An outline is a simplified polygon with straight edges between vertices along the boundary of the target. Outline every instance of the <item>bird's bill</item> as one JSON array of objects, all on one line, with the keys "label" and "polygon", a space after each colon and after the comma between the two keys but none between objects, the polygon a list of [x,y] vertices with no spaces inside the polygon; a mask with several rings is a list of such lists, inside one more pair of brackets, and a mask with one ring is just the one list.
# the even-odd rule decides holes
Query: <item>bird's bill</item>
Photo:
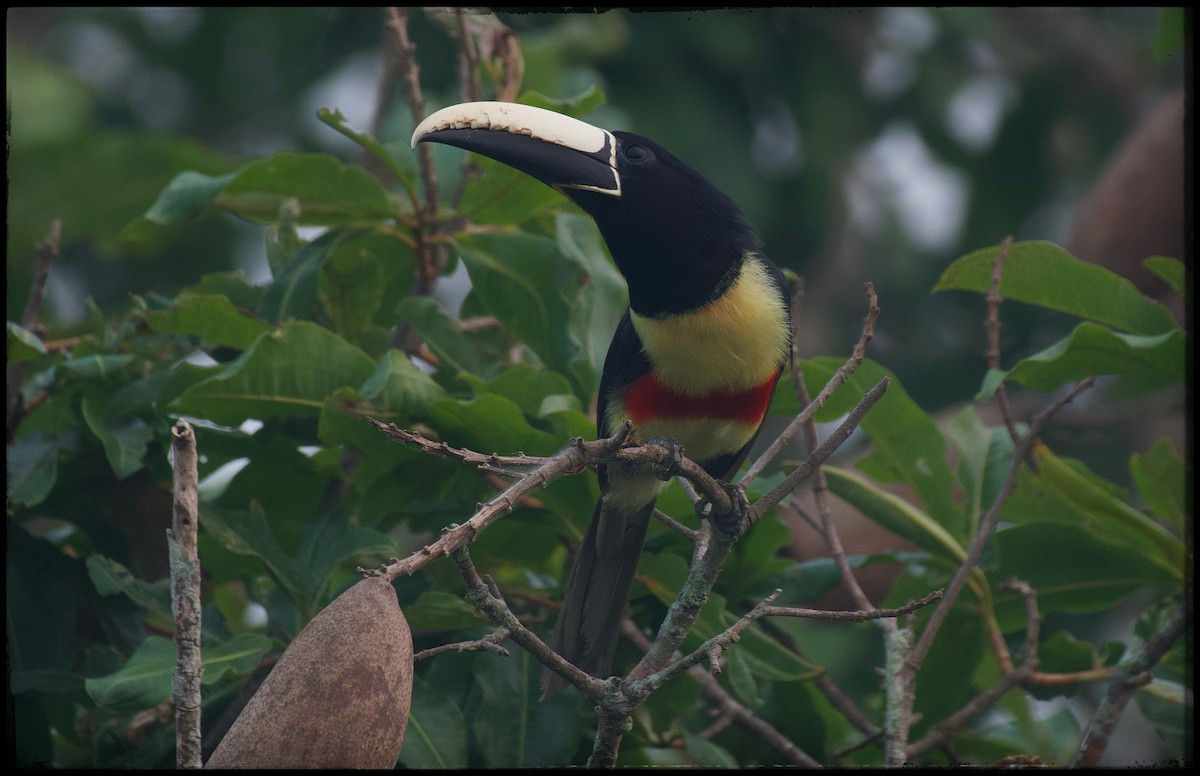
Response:
[{"label": "bird's bill", "polygon": [[532,106],[501,102],[469,102],[444,108],[430,115],[417,126],[412,137],[412,147],[421,142],[437,142],[465,149],[489,157],[520,171],[569,195],[572,189],[621,196],[621,182],[616,167],[616,138],[610,132],[565,115]]}]

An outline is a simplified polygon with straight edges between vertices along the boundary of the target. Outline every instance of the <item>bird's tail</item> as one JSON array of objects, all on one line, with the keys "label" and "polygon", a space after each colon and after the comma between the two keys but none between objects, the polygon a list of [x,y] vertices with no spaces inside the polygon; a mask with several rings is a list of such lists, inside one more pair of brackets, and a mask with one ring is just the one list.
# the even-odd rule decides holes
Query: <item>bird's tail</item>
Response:
[{"label": "bird's tail", "polygon": [[[619,634],[619,624],[638,562],[651,513],[654,507],[653,501],[632,515],[613,514],[613,508],[602,499],[597,504],[587,532],[577,554],[566,585],[561,609],[550,644],[558,653],[582,670],[595,676],[606,677],[610,671]],[[546,668],[541,679],[544,700],[566,687],[566,681]]]}]

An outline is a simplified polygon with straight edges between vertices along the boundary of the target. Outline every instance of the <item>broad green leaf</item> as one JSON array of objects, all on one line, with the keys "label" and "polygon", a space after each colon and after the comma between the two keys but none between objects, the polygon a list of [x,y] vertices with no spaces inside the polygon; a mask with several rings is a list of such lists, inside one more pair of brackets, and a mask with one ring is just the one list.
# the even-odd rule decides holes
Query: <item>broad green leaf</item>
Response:
[{"label": "broad green leaf", "polygon": [[375,177],[361,167],[344,164],[333,155],[322,153],[312,154],[289,152],[280,152],[268,158],[247,164],[238,171],[217,198],[217,204],[244,217],[261,221],[273,221],[277,216],[281,202],[286,199],[294,199],[300,206],[299,223],[307,225],[326,225],[373,219],[389,219],[395,215],[393,206],[386,192]]},{"label": "broad green leaf", "polygon": [[177,655],[177,649],[172,640],[150,634],[120,670],[106,676],[86,679],[85,686],[88,694],[97,705],[120,711],[131,711],[149,708],[171,696],[171,679]]},{"label": "broad green leaf", "polygon": [[349,341],[359,345],[364,331],[369,327],[382,305],[386,284],[383,259],[376,250],[369,250],[365,240],[342,241],[322,265],[318,277],[318,299],[336,331]]},{"label": "broad green leaf", "polygon": [[315,610],[316,602],[324,578],[318,570],[312,568],[300,559],[290,555],[281,548],[262,510],[255,507],[246,512],[224,511],[211,504],[203,504],[200,513],[201,525],[226,549],[237,554],[255,556],[264,563],[278,583],[289,591],[301,610]]},{"label": "broad green leaf", "polygon": [[[963,507],[954,500],[954,478],[946,461],[946,441],[934,420],[911,399],[895,376],[874,361],[866,360],[834,394],[825,409],[817,415],[822,421],[833,420],[829,411],[846,412],[886,376],[892,380],[885,394],[863,419],[860,428],[871,441],[872,454],[858,463],[858,468],[878,482],[905,484],[917,495],[928,514],[961,545],[967,541],[967,525]],[[829,356],[803,362],[804,377],[811,396],[815,397],[843,361]]]},{"label": "broad green leaf", "polygon": [[452,593],[438,590],[426,590],[420,594],[416,601],[404,607],[404,615],[411,627],[438,630],[462,630],[480,626],[484,624],[480,613],[460,596]]},{"label": "broad green leaf", "polygon": [[[900,537],[909,541],[921,549],[953,566],[958,566],[966,557],[966,549],[935,520],[924,511],[852,471],[828,465],[823,467],[830,491],[852,505],[868,518]],[[977,567],[972,573],[968,583],[983,607],[990,608],[991,598],[987,578]]]},{"label": "broad green leaf", "polygon": [[7,363],[9,364],[32,359],[40,355],[45,355],[47,351],[40,338],[14,322],[7,321]]},{"label": "broad green leaf", "polygon": [[407,730],[398,762],[406,768],[445,769],[461,769],[468,767],[467,725],[462,711],[454,701],[431,684],[415,676]]},{"label": "broad green leaf", "polygon": [[262,634],[244,633],[212,648],[204,648],[202,659],[203,667],[202,683],[208,685],[213,684],[228,674],[239,676],[248,674],[256,668],[263,656],[274,645],[270,638]]},{"label": "broad green leaf", "polygon": [[1106,327],[1084,322],[1080,324],[1069,336],[1038,353],[1023,359],[1008,371],[989,370],[976,401],[986,401],[1003,381],[1017,382],[1033,390],[1044,392],[1053,391],[1064,385],[1092,375],[1122,375],[1124,390],[1142,392],[1156,390],[1183,380],[1186,373],[1186,336],[1181,330],[1150,336],[1120,334]]},{"label": "broad green leaf", "polygon": [[593,112],[597,108],[606,103],[607,97],[603,90],[595,84],[591,84],[588,88],[572,98],[562,99],[553,98],[535,90],[528,90],[520,94],[517,101],[521,104],[525,104],[564,114],[576,118],[582,118]]},{"label": "broad green leaf", "polygon": [[53,488],[57,478],[57,465],[59,442],[56,436],[43,431],[37,431],[19,438],[7,447],[8,487],[8,499],[14,504],[35,506],[45,500]]},{"label": "broad green leaf", "polygon": [[1011,457],[1013,446],[1011,438],[1003,427],[989,428],[982,422],[974,405],[968,405],[953,418],[947,428],[947,435],[954,443],[959,452],[958,478],[965,492],[965,507],[968,536],[974,536],[983,514],[990,505],[999,486],[997,476],[1002,478]]},{"label": "broad green leaf", "polygon": [[234,306],[248,311],[256,309],[262,293],[262,288],[248,284],[245,274],[242,270],[209,273],[201,276],[197,282],[184,288],[179,294],[216,295],[227,297]]},{"label": "broad green leaf", "polygon": [[[1166,307],[1142,295],[1130,281],[1100,266],[1079,260],[1052,243],[1032,241],[1013,243],[1004,266],[1000,289],[1001,298],[1019,301],[1070,314],[1134,334],[1153,335],[1172,331],[1178,327]],[[997,246],[975,251],[955,261],[944,272],[932,291],[962,290],[986,294],[990,286],[994,263],[1000,252]]]},{"label": "broad green leaf", "polygon": [[410,296],[401,300],[396,309],[397,318],[410,324],[422,337],[429,348],[438,358],[441,368],[450,372],[486,376],[495,366],[484,362],[460,328],[457,320],[448,314],[435,299],[425,296]]},{"label": "broad green leaf", "polygon": [[274,278],[264,291],[256,311],[259,317],[271,323],[277,323],[293,318],[306,319],[311,317],[317,302],[318,279],[320,270],[331,252],[345,235],[342,231],[329,231],[300,249]]},{"label": "broad green leaf", "polygon": [[168,619],[172,618],[171,584],[169,577],[152,582],[147,582],[133,576],[125,566],[99,554],[89,555],[86,561],[88,574],[98,593],[103,596],[116,595],[124,595],[140,607],[160,615]]},{"label": "broad green leaf", "polygon": [[105,380],[115,375],[127,365],[133,361],[134,356],[126,354],[115,354],[111,355],[93,354],[70,358],[63,362],[63,368],[85,379]]},{"label": "broad green leaf", "polygon": [[[1037,592],[1038,607],[1041,614],[1098,612],[1110,609],[1121,599],[1140,587],[1170,583],[1159,568],[1136,549],[1105,542],[1085,528],[1067,523],[1035,522],[999,529],[995,537],[1000,563],[995,575],[997,579],[1018,578],[1030,584]],[[1005,592],[997,595],[996,606],[997,619],[1005,632],[1022,631],[1027,624],[1023,600],[1013,593]]]},{"label": "broad green leaf", "polygon": [[561,254],[580,268],[585,286],[582,290],[575,289],[567,299],[570,306],[570,331],[573,340],[582,352],[594,375],[588,394],[589,399],[598,386],[599,378],[611,339],[628,304],[627,284],[608,256],[594,222],[588,217],[566,212],[557,214],[555,221],[557,247]]},{"label": "broad green leaf", "polygon": [[415,365],[402,351],[389,350],[379,362],[374,371],[358,391],[371,402],[372,411],[378,419],[389,420],[397,418],[422,417],[427,414],[431,404],[445,396],[445,391]]},{"label": "broad green leaf", "polygon": [[155,330],[160,332],[191,334],[213,343],[243,350],[270,327],[235,307],[227,297],[221,295],[184,293],[175,298],[170,311],[147,311],[145,315],[147,323]]},{"label": "broad green leaf", "polygon": [[478,177],[472,179],[465,188],[457,209],[459,215],[477,224],[518,224],[558,206],[569,204],[565,198],[549,186],[511,167],[486,157],[472,154],[471,164],[482,172]]},{"label": "broad green leaf", "polygon": [[567,330],[570,311],[560,292],[562,286],[577,282],[578,268],[562,261],[554,240],[525,233],[505,234],[480,234],[461,237],[454,243],[471,276],[473,296],[510,331],[533,350],[547,367],[561,374],[570,374],[569,364],[576,351]]},{"label": "broad green leaf", "polygon": [[1187,272],[1186,265],[1178,259],[1164,256],[1155,256],[1147,258],[1142,262],[1145,267],[1167,283],[1177,293],[1181,294],[1186,300],[1190,299],[1187,281]]},{"label": "broad green leaf", "polygon": [[[97,705],[117,711],[133,711],[152,707],[170,696],[172,676],[178,650],[172,640],[152,635],[147,637],[124,665],[117,671],[109,675],[86,680],[85,687],[89,695]],[[204,648],[202,652],[203,684],[213,684],[227,673],[244,674],[252,671],[272,644],[268,637],[257,634],[243,634],[213,648]]]},{"label": "broad green leaf", "polygon": [[476,746],[486,768],[528,768],[560,766],[569,760],[575,749],[578,719],[578,701],[571,693],[562,693],[544,701],[539,700],[542,666],[526,650],[510,648],[510,655],[506,657],[483,653],[474,659],[472,677],[482,696],[482,704],[473,724]]},{"label": "broad green leaf", "polygon": [[175,411],[204,418],[223,425],[236,426],[251,418],[263,420],[274,417],[318,415],[326,397],[339,388],[346,386],[355,387],[362,385],[374,371],[375,365],[365,353],[326,329],[314,323],[299,321],[285,324],[259,338],[238,358],[214,375],[186,390],[175,403]]},{"label": "broad green leaf", "polygon": [[154,430],[138,417],[132,416],[110,418],[104,406],[105,400],[92,393],[84,393],[81,408],[86,425],[101,442],[107,459],[118,481],[123,480],[140,469],[149,443],[154,437]]},{"label": "broad green leaf", "polygon": [[701,767],[707,767],[727,769],[736,769],[739,765],[736,759],[725,749],[715,744],[710,740],[684,731],[683,738],[683,749],[694,757]]},{"label": "broad green leaf", "polygon": [[235,177],[238,173],[210,176],[194,171],[184,171],[174,177],[143,216],[146,221],[159,226],[174,227],[181,225],[197,217]]},{"label": "broad green leaf", "polygon": [[1080,527],[1097,540],[1139,554],[1158,569],[1162,586],[1169,588],[1179,585],[1184,572],[1184,550],[1180,541],[1150,518],[1127,503],[1115,486],[1083,468],[1081,464],[1056,457],[1045,445],[1037,443],[1032,450],[1033,470],[1023,465],[1019,471],[1016,488],[1002,509],[1001,519],[1021,525],[1039,522],[1057,522]]},{"label": "broad green leaf", "polygon": [[1165,437],[1155,442],[1146,453],[1136,453],[1131,456],[1130,468],[1139,495],[1153,513],[1181,534],[1185,528],[1185,520],[1188,510],[1186,502],[1187,497],[1188,467],[1178,455],[1170,439]]},{"label": "broad green leaf", "polygon": [[444,439],[457,446],[466,446],[477,451],[487,453],[511,454],[522,452],[532,455],[551,455],[563,446],[565,441],[532,427],[516,404],[507,398],[492,393],[467,401],[446,398],[431,405],[431,418],[435,427],[441,431]]},{"label": "broad green leaf", "polygon": [[1172,751],[1181,752],[1189,750],[1194,733],[1193,722],[1194,718],[1193,695],[1192,687],[1156,676],[1151,683],[1138,689],[1134,696],[1140,711],[1153,725],[1158,736],[1170,746]]}]

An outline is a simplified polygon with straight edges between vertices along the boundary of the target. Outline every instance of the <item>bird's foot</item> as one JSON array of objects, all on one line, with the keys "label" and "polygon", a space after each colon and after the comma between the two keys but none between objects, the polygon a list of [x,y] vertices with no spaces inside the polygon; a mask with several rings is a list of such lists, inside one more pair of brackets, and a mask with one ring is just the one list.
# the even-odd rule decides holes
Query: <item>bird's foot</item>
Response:
[{"label": "bird's foot", "polygon": [[737,532],[742,524],[749,510],[749,502],[744,489],[741,485],[733,484],[718,480],[718,483],[726,493],[730,502],[730,510],[720,509],[708,498],[702,498],[696,505],[697,516],[701,519],[713,518],[713,523],[716,528],[727,534],[733,534]]},{"label": "bird's foot", "polygon": [[649,443],[662,446],[668,449],[671,459],[652,464],[652,471],[657,478],[662,481],[667,481],[677,474],[682,463],[683,457],[683,449],[672,437],[651,439]]}]

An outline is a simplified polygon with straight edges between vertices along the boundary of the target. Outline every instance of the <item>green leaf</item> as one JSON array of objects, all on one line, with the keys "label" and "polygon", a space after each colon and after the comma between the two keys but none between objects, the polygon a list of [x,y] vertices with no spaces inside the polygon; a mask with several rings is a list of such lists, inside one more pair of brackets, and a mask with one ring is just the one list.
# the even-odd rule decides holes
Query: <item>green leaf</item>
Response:
[{"label": "green leaf", "polygon": [[290,592],[299,609],[315,613],[317,599],[323,580],[322,575],[300,559],[291,556],[280,546],[262,510],[254,506],[247,512],[226,511],[207,503],[202,505],[200,517],[203,528],[228,550],[237,554],[257,557],[264,563],[278,583]]},{"label": "green leaf", "polygon": [[133,361],[134,356],[126,354],[105,355],[96,354],[80,356],[68,359],[62,363],[63,368],[85,379],[105,380],[116,374],[127,365]]},{"label": "green leaf", "polygon": [[[966,548],[927,513],[854,472],[826,464],[823,468],[830,491],[853,506],[869,519],[953,567],[960,565],[966,557]],[[968,583],[983,607],[990,608],[991,602],[987,578],[979,568],[974,568]]]},{"label": "green leaf", "polygon": [[1037,443],[1032,450],[1032,459],[1037,473],[1024,465],[1018,472],[1017,486],[1002,510],[1001,519],[1021,525],[1039,522],[1067,523],[1086,531],[1097,540],[1140,555],[1158,570],[1160,585],[1168,589],[1176,589],[1183,578],[1185,552],[1181,543],[1161,526],[1126,502],[1116,487],[1086,469],[1080,463],[1057,458],[1045,445]]},{"label": "green leaf", "polygon": [[81,408],[86,425],[101,442],[110,465],[118,481],[123,480],[140,469],[149,443],[154,437],[154,430],[137,416],[109,418],[102,400],[92,393],[84,393]]},{"label": "green leaf", "polygon": [[[1177,329],[1174,319],[1166,308],[1142,295],[1130,281],[1100,266],[1079,260],[1051,242],[1015,242],[1010,249],[1004,266],[1000,289],[1002,298],[1024,302],[1070,314],[1134,334],[1154,335]],[[962,290],[986,294],[990,286],[994,263],[1000,252],[997,246],[973,252],[953,262],[940,277],[933,291]]]},{"label": "green leaf", "polygon": [[344,164],[332,155],[323,153],[313,154],[281,152],[266,159],[249,163],[239,170],[217,198],[217,204],[242,216],[256,220],[270,222],[276,219],[280,205],[285,199],[294,199],[300,206],[299,223],[306,225],[326,225],[373,219],[389,219],[396,215],[389,197],[376,178],[363,168]]},{"label": "green leaf", "polygon": [[1184,380],[1186,367],[1186,335],[1180,330],[1149,336],[1120,334],[1106,327],[1084,322],[1080,324],[1068,337],[1034,355],[1024,358],[1008,371],[989,370],[976,401],[986,401],[1003,381],[1014,381],[1039,392],[1048,392],[1091,375],[1121,375],[1126,378],[1122,384],[1126,391],[1147,392]]},{"label": "green leaf", "polygon": [[445,391],[415,365],[401,350],[389,350],[380,360],[373,373],[361,386],[359,393],[371,402],[373,410],[379,410],[375,415],[384,421],[399,417],[424,417],[428,412],[431,404],[445,396]]},{"label": "green leaf", "polygon": [[573,340],[580,349],[596,377],[588,393],[589,398],[595,391],[610,341],[628,304],[628,295],[625,281],[609,258],[594,222],[590,217],[565,212],[557,214],[555,221],[556,241],[561,255],[578,266],[586,285],[582,291],[576,291],[567,298],[571,311],[569,328]]},{"label": "green leaf", "polygon": [[[858,468],[879,482],[905,484],[918,496],[927,513],[961,545],[968,540],[966,518],[963,508],[954,500],[954,478],[946,461],[946,441],[934,420],[911,399],[893,374],[875,362],[867,360],[834,393],[825,409],[818,415],[822,421],[832,420],[852,407],[885,376],[892,380],[885,394],[863,419],[860,428],[871,440],[872,454],[858,463]],[[816,396],[844,359],[823,357],[802,363],[805,381],[811,396]]]},{"label": "green leaf", "polygon": [[160,615],[168,619],[172,618],[171,584],[169,577],[152,582],[147,582],[133,576],[125,566],[99,554],[91,554],[86,560],[88,575],[99,594],[103,596],[124,595],[141,608]]},{"label": "green leaf", "polygon": [[1139,495],[1151,511],[1181,534],[1184,530],[1187,511],[1187,497],[1188,467],[1178,455],[1170,438],[1164,437],[1155,442],[1146,453],[1136,453],[1131,456],[1130,469]]},{"label": "green leaf", "polygon": [[45,500],[53,488],[57,478],[57,465],[59,442],[56,436],[46,432],[38,431],[19,438],[7,447],[8,485],[8,498],[14,504],[35,506]]},{"label": "green leaf", "polygon": [[562,286],[577,281],[577,267],[561,260],[555,241],[544,237],[523,233],[481,234],[461,237],[454,243],[471,276],[473,296],[512,333],[533,350],[547,367],[561,374],[570,375],[569,363],[576,351],[566,328],[570,311],[560,292]]},{"label": "green leaf", "polygon": [[87,693],[97,705],[119,711],[131,711],[150,708],[171,695],[171,678],[177,655],[177,649],[172,641],[162,637],[152,635],[147,637],[124,665],[117,671],[106,676],[87,679],[84,685]]},{"label": "green leaf", "polygon": [[[178,649],[170,639],[152,635],[147,637],[124,665],[117,671],[108,675],[85,680],[86,691],[97,705],[117,711],[133,711],[152,707],[170,696],[172,676]],[[243,634],[215,647],[202,650],[203,684],[212,684],[229,672],[240,674],[250,673],[273,643],[268,637],[258,634]]]},{"label": "green leaf", "polygon": [[274,417],[318,415],[326,397],[339,388],[360,386],[372,375],[376,366],[365,353],[316,323],[298,321],[285,324],[259,338],[238,358],[214,375],[186,390],[175,403],[175,411],[204,418],[223,425],[236,426],[250,418],[264,420]]},{"label": "green leaf", "polygon": [[515,649],[506,657],[482,653],[472,662],[472,678],[482,694],[482,704],[474,719],[473,728],[477,749],[486,768],[530,768],[559,766],[568,761],[575,749],[578,701],[569,693],[561,693],[545,701],[539,701],[542,666],[525,650]]},{"label": "green leaf", "polygon": [[263,292],[257,310],[258,317],[273,324],[294,318],[303,319],[310,318],[317,301],[319,272],[331,252],[345,235],[340,231],[329,231],[296,252]]},{"label": "green leaf", "polygon": [[[318,297],[335,330],[348,340],[357,344],[381,307],[386,289],[384,266],[380,248],[386,249],[385,245],[372,250],[367,247],[366,241],[361,239],[341,242],[322,265],[318,277]],[[382,238],[377,237],[375,242],[380,242]]]},{"label": "green leaf", "polygon": [[[1140,587],[1161,584],[1165,581],[1161,570],[1136,549],[1103,541],[1085,528],[1067,523],[1036,522],[999,529],[995,537],[999,558],[999,566],[994,576],[998,579],[1017,578],[1029,583],[1037,592],[1038,607],[1041,614],[1098,612],[1110,609],[1121,599]],[[996,606],[997,619],[1005,632],[1022,631],[1027,623],[1023,600],[1012,592],[997,593]]]},{"label": "green leaf", "polygon": [[45,355],[47,350],[40,338],[14,322],[7,321],[7,363],[10,364],[35,358],[40,355]]},{"label": "green leaf", "polygon": [[1191,687],[1156,676],[1151,683],[1138,689],[1134,696],[1140,711],[1150,721],[1159,737],[1175,752],[1190,751],[1194,730],[1192,726],[1194,712]]},{"label": "green leaf", "polygon": [[1188,289],[1186,265],[1179,259],[1161,256],[1148,257],[1143,262],[1143,266],[1167,283],[1177,293],[1183,296],[1186,300],[1190,300],[1190,294]]},{"label": "green leaf", "polygon": [[169,227],[179,226],[197,217],[237,175],[237,173],[212,176],[193,171],[186,171],[178,174],[168,184],[142,218],[155,225]]},{"label": "green leaf", "polygon": [[169,311],[147,311],[145,315],[147,322],[153,330],[169,333],[191,334],[213,343],[243,350],[270,327],[235,307],[224,295],[184,293],[176,297]]},{"label": "green leaf", "polygon": [[249,674],[257,667],[263,655],[274,646],[272,640],[264,634],[244,633],[212,648],[205,648],[202,657],[203,667],[202,684],[211,685],[227,675],[232,674],[238,676]]},{"label": "green leaf", "polygon": [[992,502],[1011,459],[1013,444],[1005,428],[989,428],[980,419],[976,408],[972,405],[967,405],[961,412],[953,418],[947,428],[947,434],[959,452],[958,478],[965,491],[964,503],[969,536],[974,536],[984,512]]},{"label": "green leaf", "polygon": [[453,700],[420,677],[414,677],[413,691],[408,723],[399,761],[405,768],[460,769],[468,766],[467,729],[464,713]]},{"label": "green leaf", "polygon": [[468,401],[444,399],[434,403],[430,409],[431,419],[446,441],[457,446],[466,446],[481,452],[493,452],[504,454],[523,452],[533,455],[551,455],[563,446],[565,441],[532,427],[516,404],[507,398],[493,394],[487,394]]},{"label": "green leaf", "polygon": [[458,373],[486,376],[495,366],[484,362],[460,328],[457,320],[448,314],[435,299],[425,296],[410,296],[401,300],[396,308],[397,318],[407,322],[420,334],[429,348],[438,358],[441,368],[453,374]]},{"label": "green leaf", "polygon": [[477,627],[484,624],[478,611],[459,596],[445,591],[428,590],[421,593],[416,601],[404,607],[404,615],[411,627],[438,630],[460,630]]}]

